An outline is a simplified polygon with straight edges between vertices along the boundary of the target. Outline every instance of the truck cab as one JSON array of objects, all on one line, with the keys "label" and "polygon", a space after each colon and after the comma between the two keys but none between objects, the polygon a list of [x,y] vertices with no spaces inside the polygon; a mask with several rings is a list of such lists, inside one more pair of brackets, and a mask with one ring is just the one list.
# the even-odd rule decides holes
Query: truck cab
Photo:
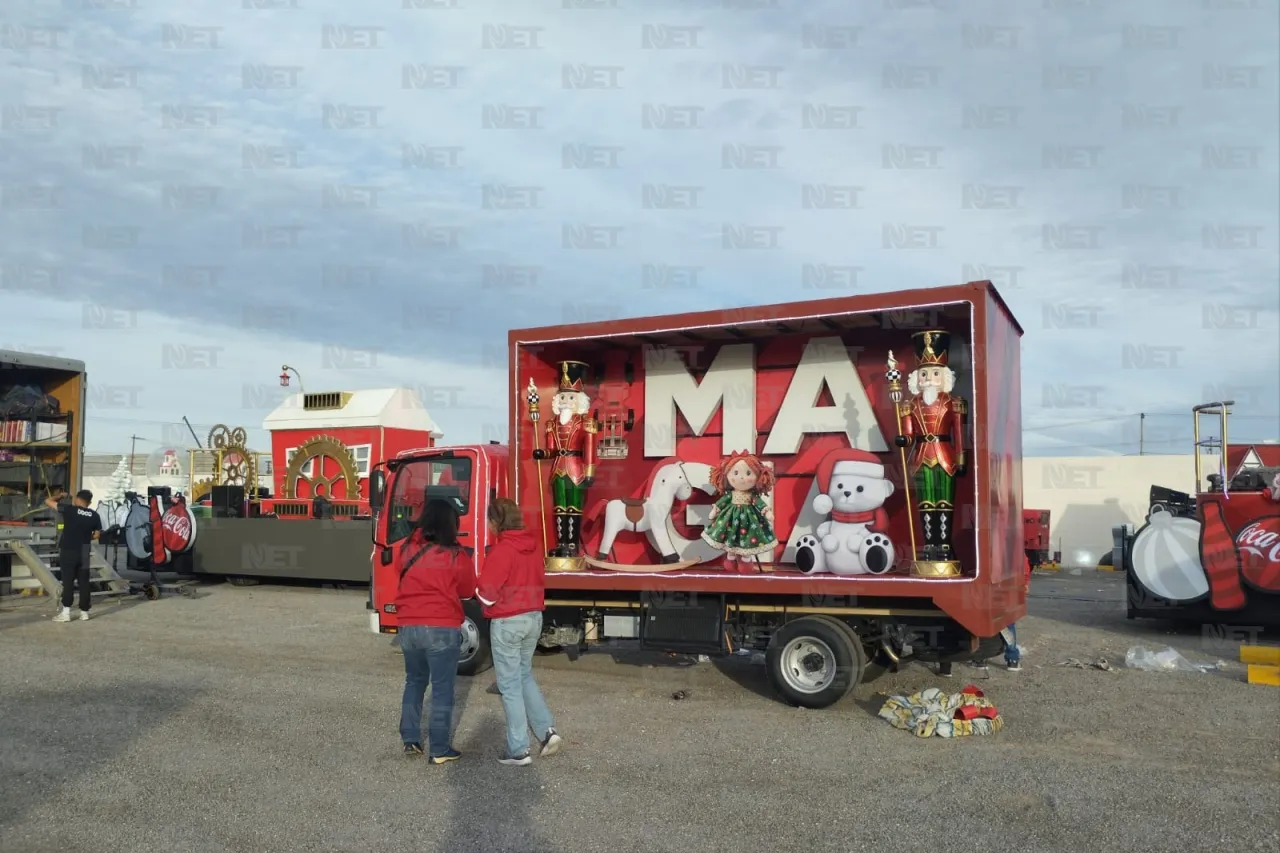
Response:
[{"label": "truck cab", "polygon": [[[431,448],[406,451],[378,465],[372,473],[370,503],[374,521],[374,545],[370,593],[371,629],[377,633],[396,634],[395,596],[398,586],[397,568],[399,553],[409,538],[428,499],[444,499],[454,504],[459,514],[459,542],[472,552],[478,573],[489,543],[486,513],[490,498],[508,493],[508,448],[502,444]],[[488,632],[476,600],[464,603],[466,615],[459,672],[470,675],[483,669],[488,665]]]}]

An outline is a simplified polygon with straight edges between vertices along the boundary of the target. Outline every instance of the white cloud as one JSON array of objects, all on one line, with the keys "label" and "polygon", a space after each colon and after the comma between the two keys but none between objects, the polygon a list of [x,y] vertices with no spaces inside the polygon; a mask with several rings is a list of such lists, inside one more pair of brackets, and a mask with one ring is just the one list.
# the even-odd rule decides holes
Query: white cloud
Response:
[{"label": "white cloud", "polygon": [[[849,4],[648,4],[565,2],[355,5],[305,0],[136,4],[123,0],[11,3],[1,15],[5,114],[0,133],[0,183],[6,188],[2,343],[59,351],[87,362],[96,384],[145,388],[136,407],[89,420],[93,449],[120,450],[134,433],[162,440],[163,422],[261,424],[257,409],[283,361],[299,367],[309,388],[405,384],[422,386],[448,441],[488,440],[505,429],[501,355],[506,328],[838,295],[802,286],[802,263],[859,267],[856,290],[885,291],[992,277],[1023,325],[1023,397],[1027,452],[1136,452],[1138,411],[1188,414],[1147,419],[1147,438],[1173,450],[1190,435],[1190,406],[1218,393],[1238,398],[1236,436],[1274,436],[1280,373],[1277,261],[1276,7],[1225,2],[1144,10],[1096,3]],[[659,291],[641,286],[643,264],[700,266],[695,288]],[[184,373],[163,367],[164,346],[217,347],[217,369]],[[778,249],[731,252],[722,247],[726,222],[762,227]],[[377,352],[376,369],[344,372],[324,366],[323,344]],[[616,250],[564,249],[565,223],[605,228],[581,235],[617,240]],[[886,250],[884,225],[911,226],[935,248]],[[577,153],[618,169],[564,169],[564,146],[601,146]],[[698,129],[644,129],[645,108],[674,122],[696,113]],[[698,199],[695,211],[644,208],[644,184],[651,197]],[[485,185],[493,198],[538,200],[540,210],[484,209]],[[855,209],[803,208],[805,184],[811,198],[858,201]],[[536,124],[535,130],[485,128],[486,116]],[[857,120],[849,130],[805,128],[820,117]],[[566,88],[565,64],[579,85],[618,82],[620,89]],[[326,104],[357,128],[325,128]],[[778,169],[724,169],[728,156]],[[457,168],[404,168],[408,158]],[[494,40],[538,49],[484,49]],[[56,287],[39,270],[57,267]]]}]

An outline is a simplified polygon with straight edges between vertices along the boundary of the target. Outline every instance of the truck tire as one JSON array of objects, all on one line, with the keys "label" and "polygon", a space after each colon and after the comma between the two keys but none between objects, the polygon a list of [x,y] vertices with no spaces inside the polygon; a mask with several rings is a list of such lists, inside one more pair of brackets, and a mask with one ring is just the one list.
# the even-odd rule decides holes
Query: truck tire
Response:
[{"label": "truck tire", "polygon": [[851,681],[846,696],[854,690],[859,684],[873,680],[883,674],[886,668],[874,665],[873,658],[855,629],[851,625],[835,616],[823,614],[813,617],[828,620],[846,632],[850,638],[855,647],[861,651],[862,664],[860,678],[856,681]]},{"label": "truck tire", "polygon": [[480,605],[474,601],[466,601],[464,605],[464,622],[462,626],[461,652],[457,672],[463,676],[473,676],[488,670],[492,663],[489,634],[490,630],[489,620],[483,617]]},{"label": "truck tire", "polygon": [[861,681],[865,667],[865,657],[861,645],[852,629],[829,617],[816,616],[800,618],[786,623],[774,634],[765,656],[770,682],[779,695],[790,704],[811,709],[827,708],[841,700]]}]

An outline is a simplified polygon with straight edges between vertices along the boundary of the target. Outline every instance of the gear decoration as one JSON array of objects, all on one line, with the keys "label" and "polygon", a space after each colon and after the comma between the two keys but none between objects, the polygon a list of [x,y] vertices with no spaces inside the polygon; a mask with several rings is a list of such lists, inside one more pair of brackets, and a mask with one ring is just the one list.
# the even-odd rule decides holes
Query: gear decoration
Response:
[{"label": "gear decoration", "polygon": [[215,485],[243,485],[250,496],[257,494],[258,474],[255,456],[246,448],[247,432],[243,427],[231,428],[223,424],[217,424],[211,430],[207,439],[207,446],[215,460],[211,477],[194,484],[188,498],[193,504],[206,497]]},{"label": "gear decoration", "polygon": [[[283,497],[287,499],[297,499],[297,483],[306,482],[311,488],[311,494],[315,495],[315,486],[321,484],[326,486],[326,496],[334,498],[334,484],[341,480],[345,483],[344,499],[356,500],[359,495],[359,476],[357,464],[349,449],[340,441],[332,436],[321,435],[312,437],[298,446],[286,470],[282,486]],[[338,474],[327,477],[323,475],[324,464],[316,464],[314,476],[306,477],[302,472],[309,459],[325,457],[335,460],[340,470]]]},{"label": "gear decoration", "polygon": [[195,483],[191,489],[188,498],[193,505],[198,503],[209,495],[215,483],[213,479],[205,479]]}]

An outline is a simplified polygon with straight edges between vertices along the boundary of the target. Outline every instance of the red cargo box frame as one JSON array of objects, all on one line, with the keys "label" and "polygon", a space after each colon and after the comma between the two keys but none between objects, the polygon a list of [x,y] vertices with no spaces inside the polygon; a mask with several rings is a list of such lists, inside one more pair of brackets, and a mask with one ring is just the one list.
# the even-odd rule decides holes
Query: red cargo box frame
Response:
[{"label": "red cargo box frame", "polygon": [[[524,399],[531,378],[542,396],[543,419],[537,426],[540,447],[561,360],[582,361],[594,366],[587,387],[599,415],[636,413],[628,458],[599,461],[595,485],[588,491],[584,541],[588,554],[599,530],[592,530],[591,508],[606,499],[640,497],[651,470],[666,457],[713,464],[735,449],[724,439],[725,395],[699,429],[684,421],[681,406],[668,401],[674,417],[646,411],[646,368],[656,358],[678,358],[699,387],[722,347],[746,344],[754,347],[754,451],[779,477],[773,496],[777,539],[787,546],[773,573],[730,574],[707,562],[690,569],[662,573],[590,571],[548,574],[547,587],[553,590],[642,590],[882,599],[928,599],[977,636],[991,636],[1024,614],[1020,370],[1020,327],[991,282],[765,306],[510,331],[511,479],[515,498],[529,514],[542,513],[533,428]],[[955,550],[965,572],[959,579],[915,578],[906,573],[911,547],[894,408],[888,397],[885,374],[890,349],[906,374],[916,366],[911,334],[936,327],[952,334],[951,366],[958,373],[956,393],[968,400],[964,448],[967,473],[956,481]],[[815,466],[830,449],[852,446],[877,453],[896,488],[885,505],[900,567],[886,575],[805,575],[791,564],[797,527],[813,522],[809,509]],[[854,429],[830,430],[830,417],[788,391],[801,364],[813,367],[819,346],[833,375],[856,376],[861,387],[849,393],[841,408],[852,405]],[[659,561],[642,536],[624,532],[616,545],[620,563],[651,564]],[[687,541],[697,540],[699,530],[681,520],[689,506],[677,503],[672,528]],[[823,380],[817,407],[834,407],[829,378]],[[821,422],[800,425],[798,440],[793,414],[802,409]],[[770,440],[776,420],[786,409],[786,436]],[[742,412],[736,409],[731,435],[743,435]],[[690,504],[710,503],[710,495],[696,493]],[[833,354],[836,338],[845,361]],[[870,423],[858,422],[869,407]],[[544,478],[541,493],[551,497]]]}]

